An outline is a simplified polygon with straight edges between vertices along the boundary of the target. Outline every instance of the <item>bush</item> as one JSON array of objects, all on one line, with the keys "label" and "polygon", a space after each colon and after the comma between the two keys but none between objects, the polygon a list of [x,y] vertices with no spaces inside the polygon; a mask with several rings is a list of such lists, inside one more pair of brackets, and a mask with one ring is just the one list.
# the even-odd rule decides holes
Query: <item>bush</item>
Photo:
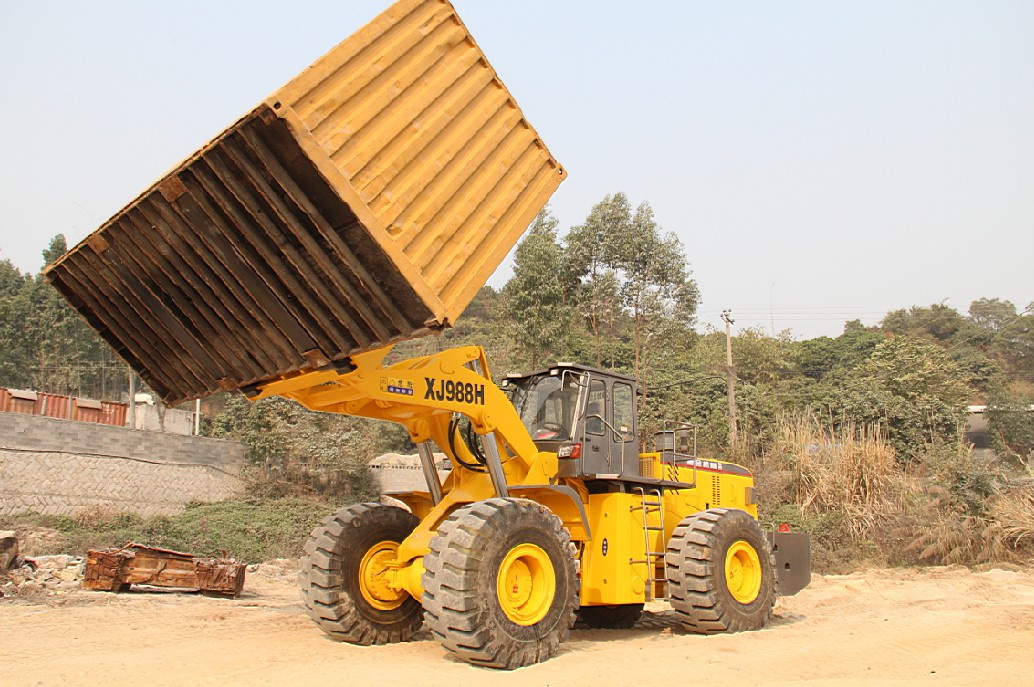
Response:
[{"label": "bush", "polygon": [[838,428],[823,428],[814,416],[784,419],[768,463],[791,473],[790,496],[804,518],[822,514],[835,516],[841,520],[851,538],[862,538],[876,528],[894,508],[899,494],[905,487],[898,473],[894,452],[879,426],[857,427],[849,424]]},{"label": "bush", "polygon": [[1031,409],[1034,405],[1034,390],[1029,389],[1022,392],[1004,393],[992,398],[987,413],[990,433],[994,449],[1001,454],[1010,455],[1023,461],[1029,461],[1034,452],[1034,413]]},{"label": "bush", "polygon": [[1034,552],[1034,485],[1028,483],[1014,485],[1006,465],[998,460],[978,457],[964,444],[952,446],[930,445],[920,459],[926,471],[929,505],[915,536],[908,548],[923,562],[937,564],[956,564],[969,565],[1007,561],[1018,562],[1025,560]]},{"label": "bush", "polygon": [[403,450],[412,446],[405,430],[387,423],[335,414],[310,412],[295,402],[274,396],[251,404],[241,397],[232,397],[223,411],[211,421],[210,436],[236,439],[245,445],[249,468],[244,474],[250,494],[264,499],[291,496],[318,496],[335,500],[356,502],[378,498],[379,488],[368,466],[369,461],[381,453]]}]

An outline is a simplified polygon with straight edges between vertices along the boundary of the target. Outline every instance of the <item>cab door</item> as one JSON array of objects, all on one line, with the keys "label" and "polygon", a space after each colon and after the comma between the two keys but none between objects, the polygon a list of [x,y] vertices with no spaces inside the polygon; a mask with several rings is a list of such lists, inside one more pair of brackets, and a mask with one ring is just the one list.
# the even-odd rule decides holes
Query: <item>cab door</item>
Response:
[{"label": "cab door", "polygon": [[609,393],[606,380],[596,376],[590,377],[583,415],[583,431],[581,473],[588,475],[618,473],[620,468],[620,457],[617,470],[614,464],[614,443],[611,437]]},{"label": "cab door", "polygon": [[637,397],[634,386],[629,382],[614,379],[611,384],[610,395],[612,410],[612,425],[615,431],[614,436],[614,444],[612,450],[620,467],[616,471],[625,476],[636,476],[640,475],[639,456],[637,441],[637,409],[636,405]]},{"label": "cab door", "polygon": [[612,474],[634,476],[639,474],[639,458],[636,440],[636,403],[635,390],[632,383],[598,375],[591,375],[583,415],[583,430],[582,473],[589,475]]}]

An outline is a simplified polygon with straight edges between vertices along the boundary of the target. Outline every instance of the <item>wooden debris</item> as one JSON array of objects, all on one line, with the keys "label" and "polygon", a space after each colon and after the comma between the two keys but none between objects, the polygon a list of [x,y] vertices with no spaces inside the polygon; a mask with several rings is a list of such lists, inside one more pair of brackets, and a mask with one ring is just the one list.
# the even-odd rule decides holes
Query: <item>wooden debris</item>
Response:
[{"label": "wooden debris", "polygon": [[88,551],[85,574],[82,585],[84,589],[108,591],[123,591],[136,584],[207,593],[237,598],[242,591],[245,577],[245,565],[234,560],[199,557],[186,553],[129,543],[123,548]]}]

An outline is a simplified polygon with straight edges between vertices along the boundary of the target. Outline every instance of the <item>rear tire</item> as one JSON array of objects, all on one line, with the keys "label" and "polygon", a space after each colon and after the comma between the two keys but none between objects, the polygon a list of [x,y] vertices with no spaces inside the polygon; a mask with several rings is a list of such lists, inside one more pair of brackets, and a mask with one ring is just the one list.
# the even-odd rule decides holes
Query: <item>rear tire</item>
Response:
[{"label": "rear tire", "polygon": [[309,614],[321,629],[336,640],[365,645],[408,641],[422,627],[421,605],[407,593],[391,589],[383,583],[384,564],[393,558],[395,549],[418,525],[418,519],[406,510],[396,507],[368,503],[349,506],[338,511],[313,530],[306,544],[299,575],[302,598]]},{"label": "rear tire", "polygon": [[590,628],[597,629],[631,629],[639,619],[645,604],[625,604],[623,605],[593,606],[582,606],[577,613],[578,622]]},{"label": "rear tire", "polygon": [[543,661],[556,654],[561,643],[568,638],[580,594],[576,550],[559,518],[538,503],[523,499],[495,498],[461,507],[442,523],[424,559],[423,602],[426,623],[438,641],[451,653],[468,663],[511,670]]},{"label": "rear tire", "polygon": [[735,509],[711,509],[687,517],[678,525],[668,543],[665,559],[671,605],[683,626],[694,632],[705,634],[757,630],[765,626],[771,617],[777,594],[774,559],[767,539],[756,520],[744,511]]}]

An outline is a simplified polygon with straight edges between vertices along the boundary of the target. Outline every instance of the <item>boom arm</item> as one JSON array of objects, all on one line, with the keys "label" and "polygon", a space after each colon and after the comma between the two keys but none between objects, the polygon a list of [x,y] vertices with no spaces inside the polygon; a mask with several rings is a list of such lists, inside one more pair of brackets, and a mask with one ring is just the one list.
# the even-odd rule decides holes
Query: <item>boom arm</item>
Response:
[{"label": "boom arm", "polygon": [[[542,465],[545,455],[539,452],[510,401],[492,381],[483,348],[475,346],[461,347],[384,366],[383,360],[391,350],[391,346],[353,356],[351,371],[329,370],[308,372],[263,384],[248,397],[252,400],[278,395],[295,400],[310,410],[365,417],[394,422],[405,426],[416,444],[432,439],[448,455],[457,470],[470,458],[461,454],[459,462],[450,449],[449,425],[454,412],[470,419],[476,433],[484,437],[485,444],[495,440],[506,480],[502,486],[541,482],[556,474],[554,465]],[[466,446],[457,446],[458,452],[465,452]]]},{"label": "boom arm", "polygon": [[[529,496],[547,505],[564,520],[576,540],[590,538],[579,485],[557,484],[558,460],[555,453],[539,451],[507,396],[492,382],[483,348],[470,345],[383,366],[391,346],[352,356],[349,369],[328,369],[302,373],[263,383],[249,390],[248,398],[254,400],[276,395],[295,400],[310,410],[365,417],[394,422],[404,426],[418,446],[431,439],[449,458],[454,468],[445,485],[445,496],[421,517],[421,525],[399,549],[400,564],[425,554],[436,527],[456,506],[497,496]],[[454,412],[468,417],[485,448],[487,474],[468,469],[473,459],[467,446],[457,437],[450,437]]]}]

